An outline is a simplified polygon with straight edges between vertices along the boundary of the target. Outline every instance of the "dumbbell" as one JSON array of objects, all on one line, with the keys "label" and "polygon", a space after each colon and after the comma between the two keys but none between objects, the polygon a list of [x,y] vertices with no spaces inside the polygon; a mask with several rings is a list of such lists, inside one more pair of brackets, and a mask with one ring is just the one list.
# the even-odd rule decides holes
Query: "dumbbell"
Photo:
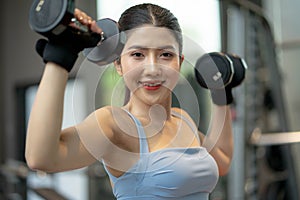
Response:
[{"label": "dumbbell", "polygon": [[[75,5],[74,0],[34,0],[31,6],[29,14],[29,24],[32,30],[48,38],[53,38],[58,37],[65,32],[68,32],[77,36],[86,48],[84,51],[84,55],[91,61],[101,65],[107,64],[118,58],[123,48],[125,41],[125,36],[122,32],[120,35],[117,24],[114,20],[107,18],[99,20],[95,23],[104,31],[102,35],[90,31],[88,27],[79,23],[74,16]],[[78,29],[68,25],[73,22],[77,25]]]},{"label": "dumbbell", "polygon": [[[195,76],[197,81],[199,85],[212,91],[212,95],[223,90],[223,95],[232,95],[227,93],[229,93],[231,89],[241,84],[245,77],[247,66],[246,62],[240,57],[236,55],[232,54],[227,54],[219,52],[214,52],[205,54],[199,58],[196,62],[195,67]],[[230,100],[225,96],[225,99],[221,100],[219,104],[222,104],[223,100],[232,101],[232,99]],[[220,94],[218,94],[218,98],[220,98]],[[228,102],[226,103],[232,103]]]}]

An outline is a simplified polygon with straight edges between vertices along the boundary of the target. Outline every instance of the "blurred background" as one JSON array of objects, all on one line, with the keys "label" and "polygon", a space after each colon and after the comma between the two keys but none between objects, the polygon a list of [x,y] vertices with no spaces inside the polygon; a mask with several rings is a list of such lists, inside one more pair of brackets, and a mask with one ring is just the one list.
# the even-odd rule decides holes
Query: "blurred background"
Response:
[{"label": "blurred background", "polygon": [[[206,91],[198,87],[194,80],[192,67],[198,52],[220,51],[234,53],[243,57],[248,65],[247,76],[244,84],[233,91],[236,101],[232,106],[235,143],[234,157],[230,173],[221,179],[209,199],[220,200],[300,200],[300,159],[299,155],[300,105],[299,79],[300,71],[300,32],[299,15],[300,1],[294,0],[187,0],[183,1],[177,0],[168,1],[164,0],[141,1],[137,0],[75,0],[76,6],[96,19],[108,17],[117,21],[121,13],[127,8],[137,3],[152,2],[170,9],[177,17],[182,26],[186,47],[184,51],[186,58],[182,72],[184,79],[195,89],[199,108],[195,110],[195,104],[191,103],[180,104],[180,97],[189,97],[190,91],[185,89],[187,82],[181,80],[174,93],[175,97],[179,98],[174,104],[187,110],[199,125],[199,129],[205,132],[210,120],[210,101]],[[31,30],[28,21],[28,15],[32,1],[2,0],[0,10],[0,91],[1,95],[0,104],[0,200],[10,200],[69,199],[74,200],[113,199],[109,181],[100,163],[83,169],[68,172],[52,174],[30,171],[27,167],[24,154],[27,120],[37,87],[43,71],[43,62],[34,49],[36,40],[43,37]],[[66,92],[66,101],[64,115],[64,127],[72,125],[84,118],[87,114],[104,105],[118,103],[119,96],[113,92],[120,83],[111,65],[101,69],[91,65],[89,70],[82,70],[83,64],[89,65],[81,54],[71,73]],[[86,72],[94,69],[97,73]],[[196,119],[200,114],[201,120]]]}]

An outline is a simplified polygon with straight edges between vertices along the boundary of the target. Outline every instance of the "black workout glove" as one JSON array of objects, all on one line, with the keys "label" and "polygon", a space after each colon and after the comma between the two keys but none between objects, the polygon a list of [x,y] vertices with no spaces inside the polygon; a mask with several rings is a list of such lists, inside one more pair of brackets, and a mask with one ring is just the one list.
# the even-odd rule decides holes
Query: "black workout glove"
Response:
[{"label": "black workout glove", "polygon": [[78,55],[78,53],[82,50],[78,50],[74,48],[66,46],[65,45],[51,42],[44,39],[41,39],[37,41],[36,46],[36,50],[43,59],[45,63],[49,62],[53,62],[59,65],[65,69],[69,72],[70,72],[73,67],[73,66],[77,59]]},{"label": "black workout glove", "polygon": [[232,87],[226,87],[222,89],[216,89],[210,90],[213,103],[217,105],[228,105],[232,103],[233,103]]},{"label": "black workout glove", "polygon": [[59,65],[65,69],[70,72],[74,65],[78,57],[79,52],[80,52],[85,48],[95,46],[97,38],[94,40],[90,41],[90,38],[81,34],[76,34],[75,30],[68,29],[56,37],[49,37],[48,40],[44,39],[38,40],[36,44],[36,50],[43,59],[45,63],[49,62],[53,62]]},{"label": "black workout glove", "polygon": [[243,59],[235,55],[214,52],[212,53],[206,54],[199,58],[195,66],[195,76],[197,81],[199,85],[210,90],[213,103],[217,105],[227,105],[232,103],[234,99],[232,93],[232,88],[236,87],[244,80],[247,67]]}]

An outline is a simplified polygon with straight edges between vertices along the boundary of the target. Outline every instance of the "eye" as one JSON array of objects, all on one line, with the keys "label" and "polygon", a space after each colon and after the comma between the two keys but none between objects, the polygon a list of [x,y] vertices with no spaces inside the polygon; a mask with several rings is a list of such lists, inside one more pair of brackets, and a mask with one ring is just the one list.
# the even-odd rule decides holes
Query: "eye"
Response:
[{"label": "eye", "polygon": [[162,58],[167,59],[173,58],[174,54],[170,52],[163,52],[161,55]]},{"label": "eye", "polygon": [[132,57],[141,58],[144,56],[141,52],[134,52],[130,54]]}]

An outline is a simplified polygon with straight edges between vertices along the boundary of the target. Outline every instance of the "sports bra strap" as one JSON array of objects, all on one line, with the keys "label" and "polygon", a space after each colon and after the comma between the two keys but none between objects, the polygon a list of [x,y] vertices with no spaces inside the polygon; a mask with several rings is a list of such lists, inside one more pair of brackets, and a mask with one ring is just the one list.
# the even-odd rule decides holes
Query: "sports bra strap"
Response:
[{"label": "sports bra strap", "polygon": [[[125,109],[123,109],[132,119],[136,125],[138,133],[139,139],[140,151],[140,155],[143,156],[143,152],[145,154],[149,153],[149,149],[146,135],[144,131],[144,129],[140,121],[135,117],[129,111]],[[199,142],[200,144],[200,139],[198,133],[198,131],[195,125],[188,119],[183,115],[175,111],[172,111],[171,113],[172,115],[182,119],[185,121],[192,130]],[[114,176],[110,173],[105,164],[103,160],[104,165],[103,165],[109,176],[112,182],[115,183],[117,179],[118,178]],[[144,166],[140,166],[140,167],[147,166],[147,164],[142,165]],[[148,161],[146,160],[145,160],[146,162]]]},{"label": "sports bra strap", "polygon": [[197,127],[188,119],[183,115],[182,115],[179,113],[173,110],[171,112],[172,115],[177,117],[183,119],[192,130],[192,131],[195,135],[199,143],[200,145],[201,143],[200,138],[199,136]]},{"label": "sports bra strap", "polygon": [[128,110],[124,109],[123,110],[127,112],[130,117],[132,118],[136,125],[138,133],[139,138],[140,152],[141,154],[145,153],[149,153],[149,149],[146,135],[144,131],[144,129],[140,121],[129,112]]},{"label": "sports bra strap", "polygon": [[[132,118],[136,125],[139,137],[140,147],[140,153],[148,153],[149,151],[149,149],[146,135],[144,131],[144,129],[140,121],[135,117],[129,111],[125,109],[122,109],[127,112],[130,117]],[[200,145],[201,143],[201,141],[199,136],[197,127],[188,119],[183,115],[173,110],[171,112],[172,115],[177,117],[183,119],[192,130],[192,131],[195,135]]]}]

